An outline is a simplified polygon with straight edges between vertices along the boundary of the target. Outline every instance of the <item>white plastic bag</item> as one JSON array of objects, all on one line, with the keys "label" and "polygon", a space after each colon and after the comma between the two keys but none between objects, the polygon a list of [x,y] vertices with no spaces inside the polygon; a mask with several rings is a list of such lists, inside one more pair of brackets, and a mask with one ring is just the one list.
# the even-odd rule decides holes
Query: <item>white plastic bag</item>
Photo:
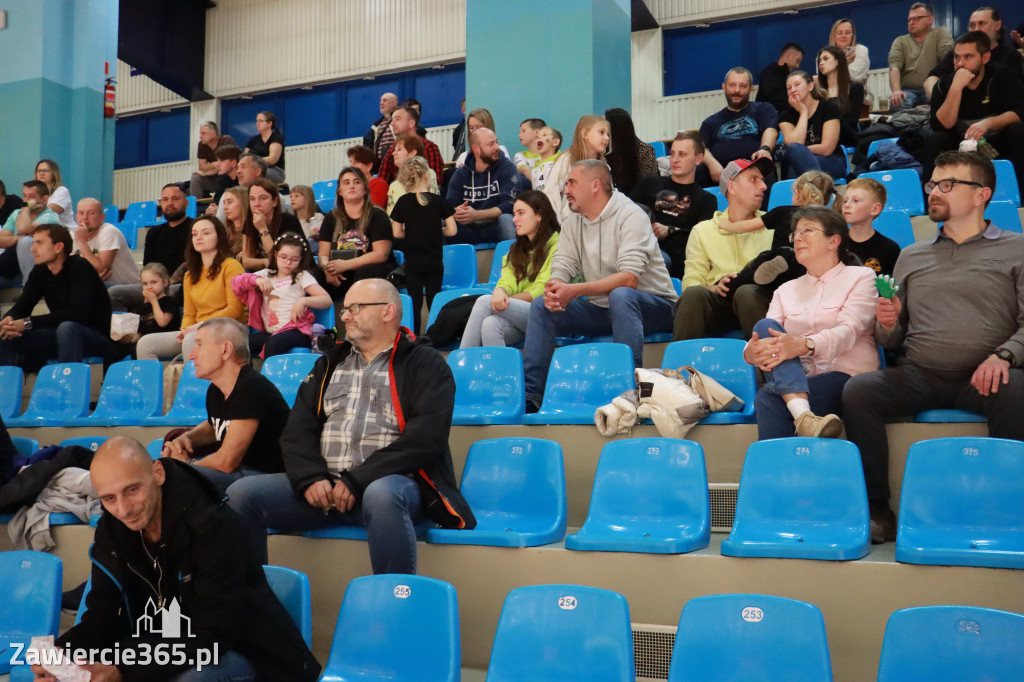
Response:
[{"label": "white plastic bag", "polygon": [[133,313],[119,313],[111,316],[110,336],[115,342],[123,337],[138,333],[138,329],[140,320],[140,315]]}]

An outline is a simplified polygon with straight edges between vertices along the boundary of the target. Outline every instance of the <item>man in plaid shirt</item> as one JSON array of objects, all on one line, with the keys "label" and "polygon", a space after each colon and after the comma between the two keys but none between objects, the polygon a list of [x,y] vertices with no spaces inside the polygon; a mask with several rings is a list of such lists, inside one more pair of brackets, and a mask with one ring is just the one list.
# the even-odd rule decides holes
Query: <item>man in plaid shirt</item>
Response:
[{"label": "man in plaid shirt", "polygon": [[[391,129],[395,139],[408,135],[416,136],[420,115],[414,107],[404,106],[396,109],[392,116]],[[421,138],[425,148],[424,157],[430,167],[435,173],[439,182],[443,176],[444,168],[444,161],[436,144],[425,138]],[[398,170],[393,157],[394,148],[392,147],[382,159],[378,174],[380,178],[386,181],[389,185],[396,179]]]}]

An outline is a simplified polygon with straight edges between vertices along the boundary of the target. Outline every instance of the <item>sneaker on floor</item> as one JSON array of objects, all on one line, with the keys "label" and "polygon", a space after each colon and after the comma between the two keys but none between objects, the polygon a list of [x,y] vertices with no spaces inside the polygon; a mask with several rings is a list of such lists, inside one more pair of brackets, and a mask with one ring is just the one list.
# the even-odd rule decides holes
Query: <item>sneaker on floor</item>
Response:
[{"label": "sneaker on floor", "polygon": [[870,517],[870,536],[872,544],[880,544],[895,541],[897,536],[897,520],[890,508],[886,507],[871,512]]},{"label": "sneaker on floor", "polygon": [[837,438],[842,434],[843,424],[839,417],[834,414],[830,414],[823,416],[817,416],[808,409],[795,420],[796,435],[802,437]]},{"label": "sneaker on floor", "polygon": [[789,265],[784,256],[780,255],[764,263],[757,267],[753,276],[754,282],[759,285],[767,285],[775,281],[778,276],[789,269]]}]

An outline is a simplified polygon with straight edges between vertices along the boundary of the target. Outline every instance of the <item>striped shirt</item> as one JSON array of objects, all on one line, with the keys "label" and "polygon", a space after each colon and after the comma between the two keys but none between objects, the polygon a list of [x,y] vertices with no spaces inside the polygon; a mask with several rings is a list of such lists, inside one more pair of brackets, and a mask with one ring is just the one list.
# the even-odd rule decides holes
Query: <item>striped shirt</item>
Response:
[{"label": "striped shirt", "polygon": [[321,451],[330,470],[339,472],[357,467],[378,450],[392,443],[401,434],[391,397],[388,364],[391,349],[384,350],[368,363],[360,352],[353,347],[348,357],[337,366],[326,389],[323,404],[326,419],[320,441]]}]

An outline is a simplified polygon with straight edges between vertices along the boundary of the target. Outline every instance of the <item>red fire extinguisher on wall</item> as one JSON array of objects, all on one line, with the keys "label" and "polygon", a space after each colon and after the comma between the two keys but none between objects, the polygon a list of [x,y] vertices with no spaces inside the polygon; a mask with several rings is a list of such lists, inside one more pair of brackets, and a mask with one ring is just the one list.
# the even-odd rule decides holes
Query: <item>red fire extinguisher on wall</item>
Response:
[{"label": "red fire extinguisher on wall", "polygon": [[113,118],[115,115],[115,98],[116,94],[115,87],[116,80],[110,77],[109,78],[109,62],[105,62],[105,75],[108,76],[105,80],[104,95],[104,118]]}]

